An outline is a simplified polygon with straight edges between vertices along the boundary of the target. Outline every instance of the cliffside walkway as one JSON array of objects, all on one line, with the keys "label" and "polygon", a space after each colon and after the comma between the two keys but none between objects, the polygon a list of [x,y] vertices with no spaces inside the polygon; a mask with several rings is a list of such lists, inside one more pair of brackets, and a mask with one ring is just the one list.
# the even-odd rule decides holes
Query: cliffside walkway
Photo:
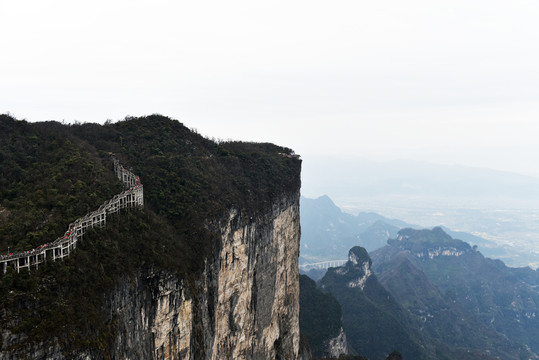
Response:
[{"label": "cliffside walkway", "polygon": [[27,267],[29,271],[33,266],[37,269],[39,265],[47,261],[61,259],[70,255],[71,252],[75,250],[78,241],[82,239],[87,230],[97,226],[102,228],[106,226],[107,215],[118,213],[121,209],[135,207],[144,205],[143,196],[143,187],[138,176],[129,171],[121,165],[117,159],[113,156],[114,170],[115,174],[123,183],[127,189],[101,205],[98,210],[91,212],[71,223],[63,236],[58,238],[52,242],[41,245],[36,249],[20,253],[14,253],[0,256],[0,266],[5,274],[9,265],[18,272]]},{"label": "cliffside walkway", "polygon": [[300,269],[306,271],[313,269],[327,269],[331,267],[338,267],[344,265],[348,260],[346,259],[344,260],[333,260],[321,262],[313,263],[303,264],[299,266]]}]

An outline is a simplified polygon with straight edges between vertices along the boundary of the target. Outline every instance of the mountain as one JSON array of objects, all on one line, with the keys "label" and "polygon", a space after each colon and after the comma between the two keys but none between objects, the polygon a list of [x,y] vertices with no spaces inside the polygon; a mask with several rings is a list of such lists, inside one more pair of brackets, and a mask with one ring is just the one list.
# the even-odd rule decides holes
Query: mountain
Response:
[{"label": "mountain", "polygon": [[404,229],[384,247],[372,253],[373,269],[384,286],[397,300],[400,304],[421,323],[421,330],[423,334],[451,348],[486,354],[504,359],[537,358],[538,349],[539,321],[535,316],[538,312],[539,295],[530,283],[534,281],[535,271],[531,270],[509,268],[500,261],[487,258],[466,242],[453,238],[438,227],[431,230]]},{"label": "mountain", "polygon": [[300,275],[300,329],[302,334],[309,342],[312,354],[315,358],[332,357],[338,358],[342,354],[349,354],[346,336],[343,329],[342,320],[342,312],[340,304],[331,294],[320,291],[317,287],[314,281],[305,275]]},{"label": "mountain", "polygon": [[26,358],[31,359],[55,358],[208,359],[239,358],[308,358],[300,347],[299,324],[299,196],[301,160],[290,149],[270,144],[237,142],[215,143],[190,130],[177,121],[160,115],[126,119],[117,123],[64,125],[57,122],[29,123],[0,115],[0,244],[3,252],[31,253],[65,234],[70,224],[114,200],[123,187],[115,175],[111,154],[140,179],[144,187],[144,206],[107,215],[106,226],[88,228],[68,257],[31,266],[20,271],[12,260],[0,275],[0,322],[2,330],[0,359]]},{"label": "mountain", "polygon": [[486,255],[502,259],[509,266],[539,266],[539,255],[535,251],[535,239],[539,229],[536,219],[539,205],[539,178],[493,170],[460,166],[433,164],[409,161],[372,162],[357,158],[328,157],[314,159],[305,164],[302,173],[303,178],[302,195],[311,197],[327,194],[339,205],[354,213],[361,211],[373,211],[388,217],[403,220],[410,224],[422,224],[421,228],[443,225],[451,229],[475,234],[484,239],[495,240],[497,246],[479,244]]},{"label": "mountain", "polygon": [[[345,259],[348,249],[358,245],[364,247],[371,252],[386,245],[388,239],[396,237],[399,230],[406,227],[421,228],[421,226],[408,224],[400,220],[387,218],[372,212],[361,212],[354,216],[344,212],[327,196],[322,196],[316,199],[300,198],[302,231],[300,264],[306,264],[334,260]],[[510,251],[505,247],[475,235],[460,231],[454,231],[446,227],[440,226],[446,233],[453,237],[461,239],[479,248],[485,256],[496,258],[509,256],[516,254],[514,249]],[[311,269],[307,268],[300,270],[315,280],[321,279],[326,269]]]},{"label": "mountain", "polygon": [[401,228],[411,225],[395,219],[389,219],[371,212],[362,212],[357,215],[346,214],[327,196],[322,196],[316,199],[301,197],[300,201],[301,221],[302,225],[301,256],[300,262],[316,262],[330,260],[345,259],[350,248],[357,245],[363,246],[370,251],[385,245],[388,238],[395,234]]},{"label": "mountain", "polygon": [[[343,213],[326,195],[318,199],[302,199],[302,229],[303,233],[301,253],[306,258],[313,253],[312,248],[317,245],[318,259],[336,258],[335,249],[341,250],[348,245],[355,246],[365,239],[377,239],[387,245],[371,252],[373,260],[373,269],[382,285],[393,295],[398,311],[410,326],[406,329],[416,339],[423,339],[426,358],[469,359],[492,359],[497,357],[507,359],[536,358],[535,336],[538,328],[535,321],[538,281],[538,272],[528,267],[512,268],[505,266],[501,261],[485,258],[483,254],[496,254],[503,250],[490,241],[468,233],[450,230],[444,227],[436,227],[430,230],[400,229],[401,222],[390,225],[378,215],[370,213],[364,223],[353,215]],[[349,329],[348,316],[359,316],[352,304],[355,300],[348,299],[348,305],[342,303],[342,292],[347,294],[351,291],[342,285],[338,290],[330,292],[340,301],[343,311],[343,322],[349,345],[357,347],[357,332]],[[320,284],[321,290],[346,280],[336,274],[345,272],[346,265],[338,268],[330,268]],[[316,279],[324,276],[324,270],[311,269],[301,271]],[[381,319],[399,317],[392,313],[389,318],[381,315]],[[469,241],[472,245],[457,238]]]},{"label": "mountain", "polygon": [[499,245],[493,241],[488,240],[481,237],[466,232],[460,231],[454,231],[444,226],[438,226],[445,232],[452,237],[461,240],[478,247],[483,255],[490,258],[497,258],[501,259],[514,257],[516,251],[512,250],[509,250],[507,246]]},{"label": "mountain", "polygon": [[400,351],[405,359],[433,359],[432,350],[428,348],[415,323],[387,290],[378,281],[371,268],[371,260],[366,250],[360,247],[354,247],[349,251],[348,262],[341,267],[329,268],[325,276],[320,280],[319,285],[321,290],[332,294],[339,302],[342,308],[344,330],[347,335],[348,344],[357,352],[371,359],[383,359],[396,349]]}]

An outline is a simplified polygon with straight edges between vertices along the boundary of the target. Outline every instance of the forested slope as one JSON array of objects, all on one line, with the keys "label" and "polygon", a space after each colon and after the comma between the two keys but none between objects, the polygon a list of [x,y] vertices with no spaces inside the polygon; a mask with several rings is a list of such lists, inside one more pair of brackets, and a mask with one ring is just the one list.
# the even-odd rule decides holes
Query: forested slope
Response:
[{"label": "forested slope", "polygon": [[177,121],[158,115],[128,119],[112,124],[64,125],[56,122],[30,123],[2,115],[0,119],[0,169],[3,175],[0,182],[0,250],[27,250],[54,239],[63,233],[70,222],[93,210],[123,188],[112,172],[111,152],[141,177],[145,192],[145,209],[121,214],[108,222],[106,229],[97,230],[85,237],[72,257],[63,262],[50,263],[36,271],[7,274],[0,279],[0,307],[4,310],[0,326],[33,341],[51,341],[55,338],[67,349],[95,348],[102,349],[109,347],[116,325],[114,319],[103,312],[104,296],[119,279],[131,276],[142,269],[167,269],[190,281],[201,271],[205,260],[219,244],[213,227],[232,207],[253,213],[261,212],[284,196],[299,191],[300,162],[289,149],[273,145],[236,142],[218,144],[191,131]]}]

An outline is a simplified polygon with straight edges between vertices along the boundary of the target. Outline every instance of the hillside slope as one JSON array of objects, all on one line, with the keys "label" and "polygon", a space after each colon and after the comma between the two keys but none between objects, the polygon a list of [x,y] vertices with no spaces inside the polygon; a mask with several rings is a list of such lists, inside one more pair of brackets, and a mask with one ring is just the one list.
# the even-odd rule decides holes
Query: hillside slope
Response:
[{"label": "hillside slope", "polygon": [[403,354],[404,358],[417,359],[433,359],[433,348],[427,348],[427,344],[420,334],[413,320],[409,318],[404,310],[396,301],[391,294],[386,291],[378,281],[371,269],[371,260],[365,249],[360,247],[353,247],[349,253],[349,261],[341,267],[330,268],[319,283],[320,289],[330,293],[338,300],[342,308],[344,329],[347,335],[348,342],[354,350],[370,359],[383,359],[394,350],[397,349]]},{"label": "hillside slope", "polygon": [[[31,124],[4,116],[0,117],[1,141],[0,164],[5,175],[1,189],[0,245],[15,250],[25,250],[55,238],[64,231],[69,222],[92,210],[122,188],[112,172],[111,152],[142,178],[145,194],[145,209],[119,215],[103,229],[89,233],[71,258],[18,274],[9,272],[0,279],[3,336],[0,358],[52,356],[70,358],[89,356],[93,358],[221,358],[228,356],[252,357],[299,356],[299,285],[298,281],[300,160],[288,149],[273,145],[235,142],[217,144],[191,131],[175,120],[155,115],[141,118],[130,118],[114,124],[63,125],[55,122]],[[240,293],[226,290],[244,285]]]},{"label": "hillside slope", "polygon": [[531,285],[519,279],[514,269],[506,267],[501,261],[488,259],[465,242],[450,237],[440,227],[429,230],[419,230],[407,229],[401,230],[396,238],[388,241],[387,246],[372,253],[373,268],[382,283],[409,312],[422,322],[422,329],[424,333],[454,348],[462,348],[490,354],[506,359],[535,358],[538,348],[539,324],[536,316],[539,303],[539,295]]}]

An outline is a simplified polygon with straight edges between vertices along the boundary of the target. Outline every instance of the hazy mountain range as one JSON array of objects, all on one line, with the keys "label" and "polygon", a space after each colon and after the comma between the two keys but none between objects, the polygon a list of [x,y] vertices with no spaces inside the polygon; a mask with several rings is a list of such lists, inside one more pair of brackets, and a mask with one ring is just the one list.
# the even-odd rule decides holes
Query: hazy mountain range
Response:
[{"label": "hazy mountain range", "polygon": [[529,348],[534,353],[539,353],[539,294],[535,288],[537,284],[537,272],[527,269],[518,269],[507,267],[503,262],[486,258],[467,243],[453,238],[438,227],[431,230],[404,229],[384,247],[371,253],[374,272],[382,284],[397,300],[420,324],[420,329],[425,335],[439,340],[452,348],[466,348],[498,356],[505,359],[517,358],[521,356],[534,357],[528,353]]},{"label": "hazy mountain range", "polygon": [[327,156],[304,162],[302,173],[302,195],[311,198],[326,194],[340,207],[348,213],[374,212],[392,219],[398,219],[410,224],[417,224],[424,228],[439,226],[475,235],[493,242],[505,251],[498,251],[497,256],[512,266],[539,265],[539,253],[536,244],[539,239],[539,179],[535,177],[487,169],[406,161],[397,161],[377,163],[356,158],[337,158]]},{"label": "hazy mountain range", "polygon": [[[314,199],[301,197],[301,215],[302,231],[300,263],[312,263],[330,260],[345,259],[350,248],[357,245],[364,247],[369,251],[375,250],[385,245],[388,239],[394,237],[400,229],[408,227],[419,229],[425,226],[383,216],[374,212],[359,212],[354,215],[343,211],[326,195]],[[487,257],[500,258],[512,266],[526,266],[539,260],[539,254],[534,250],[535,244],[533,236],[523,237],[523,241],[528,238],[529,244],[505,244],[481,237],[468,232],[452,230],[446,226],[440,226],[451,236],[478,246],[479,250]],[[506,227],[513,226],[519,230],[517,224],[506,223],[502,225]],[[475,213],[470,213],[467,221],[471,221]],[[522,232],[533,231],[523,227]],[[443,219],[438,219],[442,222],[432,226],[438,226],[443,223]],[[474,221],[480,222],[481,218]]]},{"label": "hazy mountain range", "polygon": [[[537,291],[538,273],[528,268],[509,268],[502,261],[486,258],[470,244],[453,238],[438,227],[433,229],[416,230],[408,228],[401,230],[383,247],[369,254],[365,249],[357,246],[350,249],[347,262],[344,266],[330,268],[318,284],[320,290],[334,296],[342,307],[342,322],[350,350],[365,355],[371,359],[381,359],[396,348],[408,359],[537,359],[539,348],[539,295]],[[325,311],[327,325],[338,326],[337,319],[331,319]],[[315,300],[313,296],[303,299],[304,303]],[[332,314],[339,315],[339,310],[332,310]],[[324,329],[324,324],[317,324]]]}]

